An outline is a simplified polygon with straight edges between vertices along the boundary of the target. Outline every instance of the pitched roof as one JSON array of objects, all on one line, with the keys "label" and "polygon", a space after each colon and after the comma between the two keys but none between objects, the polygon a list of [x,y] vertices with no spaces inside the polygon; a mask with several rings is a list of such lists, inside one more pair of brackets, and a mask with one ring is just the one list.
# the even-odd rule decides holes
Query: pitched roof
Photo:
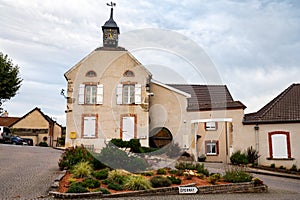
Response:
[{"label": "pitched roof", "polygon": [[17,117],[0,117],[0,126],[4,126],[9,127],[21,118]]},{"label": "pitched roof", "polygon": [[300,84],[293,84],[290,86],[285,90],[266,105],[257,112],[248,114],[247,113],[244,117],[243,123],[245,124],[268,123],[285,123],[300,122]]},{"label": "pitched roof", "polygon": [[178,84],[168,84],[168,85],[177,89],[185,92],[191,95],[191,96],[188,100],[188,104],[187,111],[211,110],[230,109],[237,109],[241,108],[244,109],[247,107],[238,101],[234,101],[226,85],[200,85]]},{"label": "pitched roof", "polygon": [[62,125],[60,125],[50,117],[42,112],[40,108],[36,107],[35,108],[26,114],[22,117],[20,118],[10,125],[11,126],[15,125],[17,123],[28,116],[29,115],[35,111],[38,111],[45,119],[46,120],[50,123],[54,123],[55,125],[55,123],[59,125],[60,126]]}]

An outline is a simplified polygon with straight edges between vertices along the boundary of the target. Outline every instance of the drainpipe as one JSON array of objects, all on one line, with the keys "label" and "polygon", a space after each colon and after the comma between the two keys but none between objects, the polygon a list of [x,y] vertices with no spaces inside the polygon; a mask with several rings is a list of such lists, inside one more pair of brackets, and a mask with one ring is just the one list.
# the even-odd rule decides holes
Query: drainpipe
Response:
[{"label": "drainpipe", "polygon": [[226,165],[228,162],[228,132],[227,127],[227,123],[225,120],[225,133],[226,139],[225,137],[226,141],[225,139],[226,145]]},{"label": "drainpipe", "polygon": [[258,152],[259,150],[259,127],[257,123],[254,127],[255,133],[255,147]]}]

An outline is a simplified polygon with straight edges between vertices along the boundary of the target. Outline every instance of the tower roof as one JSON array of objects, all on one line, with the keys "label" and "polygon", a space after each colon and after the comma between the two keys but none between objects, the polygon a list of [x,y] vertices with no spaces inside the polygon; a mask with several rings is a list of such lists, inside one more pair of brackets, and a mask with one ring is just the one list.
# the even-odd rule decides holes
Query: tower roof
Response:
[{"label": "tower roof", "polygon": [[106,23],[102,26],[102,30],[105,30],[103,29],[108,28],[117,29],[117,33],[119,34],[120,33],[119,28],[116,22],[114,21],[113,16],[113,8],[111,8],[111,11],[109,20],[105,22]]}]

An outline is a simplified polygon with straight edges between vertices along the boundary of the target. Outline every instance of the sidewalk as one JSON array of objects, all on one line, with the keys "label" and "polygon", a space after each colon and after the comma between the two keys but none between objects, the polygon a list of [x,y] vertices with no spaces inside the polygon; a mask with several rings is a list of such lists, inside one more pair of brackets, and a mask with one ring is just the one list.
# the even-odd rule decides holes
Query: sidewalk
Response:
[{"label": "sidewalk", "polygon": [[[284,173],[272,171],[255,168],[247,167],[243,167],[247,172],[257,174],[261,174],[265,175],[282,177],[287,178],[300,179],[300,177],[299,175]],[[204,166],[212,173],[217,173],[224,174],[227,169],[234,168],[239,168],[239,166],[232,165],[228,165],[224,163],[206,163],[205,161]]]}]

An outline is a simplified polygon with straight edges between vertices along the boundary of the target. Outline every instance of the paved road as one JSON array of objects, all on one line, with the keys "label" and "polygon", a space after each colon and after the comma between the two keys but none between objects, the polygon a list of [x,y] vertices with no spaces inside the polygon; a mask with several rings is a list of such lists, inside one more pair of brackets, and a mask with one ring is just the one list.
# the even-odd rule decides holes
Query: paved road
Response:
[{"label": "paved road", "polygon": [[20,146],[1,144],[0,145],[0,199],[29,199],[36,198],[47,195],[51,184],[57,176],[58,171],[58,167],[57,163],[62,152],[51,148],[43,147]]}]

